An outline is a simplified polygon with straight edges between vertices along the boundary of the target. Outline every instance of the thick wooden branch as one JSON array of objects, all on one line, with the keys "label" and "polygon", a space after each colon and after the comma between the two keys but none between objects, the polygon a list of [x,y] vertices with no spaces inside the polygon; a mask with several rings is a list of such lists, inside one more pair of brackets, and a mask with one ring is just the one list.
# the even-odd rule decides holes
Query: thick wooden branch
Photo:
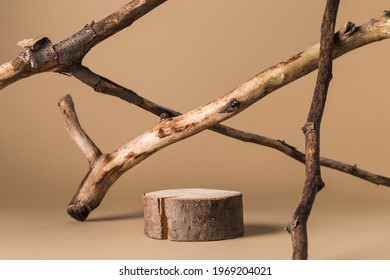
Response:
[{"label": "thick wooden branch", "polygon": [[[71,73],[81,66],[81,61],[91,48],[105,39],[128,26],[145,14],[166,1],[167,0],[134,0],[116,12],[104,19],[96,23],[93,22],[75,34],[57,44],[53,45],[48,38],[44,38],[34,46],[28,44],[24,46],[27,50],[11,61],[0,65],[0,89],[4,88],[13,83],[21,79],[43,72],[52,72]],[[335,37],[335,43],[333,57],[334,59],[352,50],[367,44],[389,38],[390,37],[389,24],[389,11],[385,11],[380,15],[362,26],[355,27],[353,23],[347,23],[345,28],[341,30]],[[307,70],[302,72],[302,76],[316,69],[318,61],[313,61],[308,66]],[[319,52],[319,46],[317,45],[306,51]],[[283,75],[286,84],[292,81],[289,77]],[[283,64],[302,55],[302,53],[281,64]]]},{"label": "thick wooden branch", "polygon": [[[102,76],[95,73],[86,67],[82,66],[73,73],[76,78],[93,88],[95,91],[117,97],[127,102],[131,103],[156,115],[164,118],[178,116],[182,114],[169,108],[160,105],[144,98],[139,95],[132,90],[117,84]],[[259,135],[242,131],[222,124],[217,124],[207,128],[218,133],[241,141],[248,142],[272,148],[277,150],[292,158],[297,160],[302,163],[305,163],[305,155],[292,146],[282,141]],[[326,158],[321,158],[321,165],[343,172],[362,179],[377,185],[382,185],[390,187],[390,178],[372,173],[359,168],[355,165],[351,165],[338,161]]]},{"label": "thick wooden branch", "polygon": [[167,0],[134,0],[104,19],[96,23],[93,22],[87,25],[81,30],[68,38],[54,45],[48,38],[43,38],[39,40],[30,40],[34,43],[23,45],[27,50],[21,53],[15,59],[0,66],[0,89],[4,88],[13,83],[21,79],[43,72],[50,72],[69,73],[76,68],[80,66],[83,59],[90,49],[99,43],[123,29],[129,26],[135,21]]},{"label": "thick wooden branch", "polygon": [[293,259],[308,259],[308,244],[307,223],[316,195],[324,186],[321,176],[320,163],[320,130],[321,122],[325,106],[328,89],[332,76],[332,59],[333,37],[338,8],[339,4],[339,0],[328,0],[325,9],[321,30],[320,57],[318,67],[318,74],[313,97],[306,124],[303,129],[305,136],[305,156],[306,178],[302,194],[298,205],[294,213],[291,221],[287,227],[287,231],[291,234],[293,250]]},{"label": "thick wooden branch", "polygon": [[[143,139],[131,142],[126,145],[128,149],[137,148],[142,150],[135,152],[130,152],[123,148],[121,148],[125,155],[118,151],[110,154],[101,154],[100,151],[80,126],[71,96],[67,95],[59,101],[59,106],[64,116],[67,129],[71,137],[75,142],[87,158],[90,164],[90,169],[69,206],[68,213],[77,220],[82,221],[86,219],[90,212],[98,206],[108,190],[115,181],[126,171],[153,153],[157,150],[143,151],[143,145],[150,145],[146,139],[151,135],[144,136]],[[281,141],[240,131],[221,125],[214,125],[219,129],[223,130],[225,135],[244,141],[264,145],[276,149],[293,158],[303,163],[305,162],[305,155],[283,141]],[[390,186],[390,179],[367,172],[356,167],[339,162],[330,159],[322,158],[321,161],[324,166],[330,167],[375,183]],[[158,135],[163,136],[163,126],[158,129]],[[162,121],[165,122],[170,121],[170,118]],[[131,162],[126,163],[127,160],[131,160]],[[179,132],[179,128],[175,129]]]}]

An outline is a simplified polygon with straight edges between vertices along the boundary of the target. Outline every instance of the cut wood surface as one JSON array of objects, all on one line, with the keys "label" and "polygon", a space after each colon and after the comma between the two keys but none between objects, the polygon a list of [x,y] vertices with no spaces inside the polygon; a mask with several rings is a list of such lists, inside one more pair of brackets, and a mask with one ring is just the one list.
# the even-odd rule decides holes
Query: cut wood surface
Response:
[{"label": "cut wood surface", "polygon": [[235,238],[243,235],[244,231],[243,220],[243,211],[242,194],[236,191],[190,188],[192,189],[175,189],[165,190],[147,193],[143,195],[144,205],[144,233],[149,237],[156,239],[166,239],[176,241],[209,241]]}]

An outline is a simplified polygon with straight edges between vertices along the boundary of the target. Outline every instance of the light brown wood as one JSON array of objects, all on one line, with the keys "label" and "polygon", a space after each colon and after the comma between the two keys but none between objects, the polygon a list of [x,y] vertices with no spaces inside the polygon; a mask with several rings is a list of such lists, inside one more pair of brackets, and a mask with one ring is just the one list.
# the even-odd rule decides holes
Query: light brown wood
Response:
[{"label": "light brown wood", "polygon": [[236,238],[243,235],[244,231],[243,220],[243,211],[242,194],[235,191],[208,189],[196,189],[177,189],[165,190],[147,193],[143,195],[144,205],[144,233],[149,237],[156,239],[166,239],[174,241],[210,241]]}]

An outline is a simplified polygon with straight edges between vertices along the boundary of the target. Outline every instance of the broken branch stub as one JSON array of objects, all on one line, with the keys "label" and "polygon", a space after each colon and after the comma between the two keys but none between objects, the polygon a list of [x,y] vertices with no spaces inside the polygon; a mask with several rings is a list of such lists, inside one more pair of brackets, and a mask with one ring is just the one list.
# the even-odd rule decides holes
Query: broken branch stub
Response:
[{"label": "broken branch stub", "polygon": [[97,158],[101,156],[101,153],[99,149],[89,137],[82,128],[78,120],[77,116],[75,112],[74,105],[73,101],[70,95],[67,95],[59,101],[58,105],[62,111],[65,119],[66,127],[70,136],[76,144],[86,157],[91,166],[95,162]]}]

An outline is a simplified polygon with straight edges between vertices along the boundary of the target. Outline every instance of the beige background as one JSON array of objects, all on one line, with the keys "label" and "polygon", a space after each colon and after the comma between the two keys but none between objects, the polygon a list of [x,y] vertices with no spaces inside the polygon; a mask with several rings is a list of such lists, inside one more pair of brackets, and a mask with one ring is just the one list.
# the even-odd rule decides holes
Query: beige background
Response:
[{"label": "beige background", "polygon": [[[96,93],[75,79],[52,73],[47,73],[28,78],[0,91],[0,259],[290,259],[290,237],[282,230],[293,213],[303,185],[304,166],[274,150],[250,144],[242,143],[211,132],[205,132],[162,150],[122,176],[87,222],[79,223],[68,217],[65,210],[88,168],[86,160],[66,133],[62,117],[57,107],[58,100],[67,93],[72,93],[81,123],[87,132],[103,151],[111,151],[156,124],[159,118],[117,99]],[[95,47],[83,61],[88,67],[158,103],[186,112],[230,91],[262,70],[295,54],[319,41],[319,30],[325,1],[195,0],[170,0],[125,30]],[[322,128],[322,154],[390,177],[389,84],[390,40],[370,45],[348,54],[336,61]],[[312,259],[390,259],[390,217],[390,190],[332,170],[322,169],[326,187],[318,196],[309,223],[310,245],[309,254]],[[246,235],[240,239],[201,243],[182,243],[152,240],[143,235],[142,201],[141,196],[144,192],[177,187],[197,187],[241,190],[244,196]],[[0,63],[10,60],[22,50],[15,44],[22,39],[46,36],[56,43],[79,30],[93,19],[97,21],[124,5],[128,1],[24,1],[0,0]],[[312,74],[274,93],[226,123],[234,127],[286,141],[302,150],[305,140],[300,129],[304,124],[313,91],[316,73]],[[361,24],[388,8],[388,0],[362,1],[344,0],[340,5],[337,30],[348,20]]]}]

